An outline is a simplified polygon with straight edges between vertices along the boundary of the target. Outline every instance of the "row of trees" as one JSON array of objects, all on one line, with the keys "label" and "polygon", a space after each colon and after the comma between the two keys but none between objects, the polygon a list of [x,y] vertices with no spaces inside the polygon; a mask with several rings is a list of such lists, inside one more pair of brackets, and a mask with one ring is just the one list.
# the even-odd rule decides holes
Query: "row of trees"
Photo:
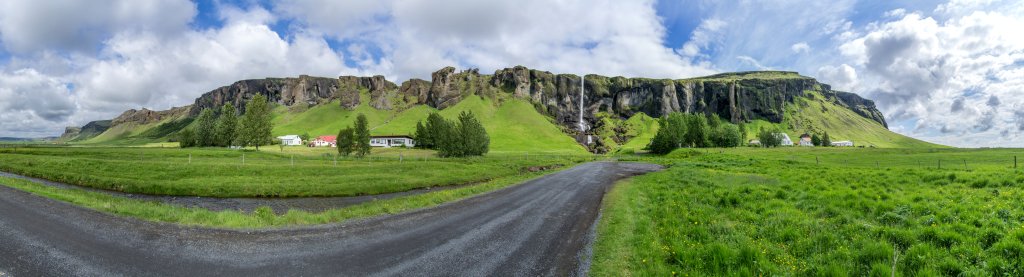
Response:
[{"label": "row of trees", "polygon": [[340,130],[336,138],[337,149],[340,155],[347,156],[354,153],[356,157],[362,157],[369,154],[371,150],[370,139],[370,133],[367,118],[362,114],[358,114],[354,127],[348,127]]},{"label": "row of trees", "polygon": [[475,117],[472,112],[463,111],[454,122],[447,120],[437,113],[431,113],[424,122],[417,122],[415,137],[417,147],[437,150],[440,157],[456,157],[479,156],[489,152],[489,136],[483,126]]},{"label": "row of trees", "polygon": [[740,145],[745,135],[745,126],[725,122],[716,116],[705,116],[697,114],[687,114],[675,112],[661,119],[659,131],[652,140],[650,146],[651,153],[660,154],[666,154],[677,148],[686,147],[735,147]]},{"label": "row of trees", "polygon": [[258,151],[260,145],[266,145],[272,142],[271,135],[272,125],[269,105],[266,98],[262,95],[257,95],[247,103],[245,115],[239,119],[236,109],[231,103],[227,103],[222,106],[218,117],[210,108],[203,109],[197,117],[193,128],[185,128],[178,132],[178,140],[181,147],[205,147],[218,146],[222,147],[233,146],[255,146]]}]

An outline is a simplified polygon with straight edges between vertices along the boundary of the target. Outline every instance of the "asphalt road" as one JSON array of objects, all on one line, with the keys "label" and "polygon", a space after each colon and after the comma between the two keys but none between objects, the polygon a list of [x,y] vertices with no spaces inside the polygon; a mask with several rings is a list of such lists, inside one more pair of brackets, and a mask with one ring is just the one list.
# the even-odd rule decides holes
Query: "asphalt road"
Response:
[{"label": "asphalt road", "polygon": [[329,275],[341,276],[560,276],[585,274],[589,260],[588,248],[603,195],[615,180],[661,169],[655,164],[596,162],[584,164],[511,187],[461,201],[405,213],[337,224],[290,229],[241,231],[184,227],[112,216],[0,186],[0,274],[19,276],[122,276],[176,275],[313,276]]}]

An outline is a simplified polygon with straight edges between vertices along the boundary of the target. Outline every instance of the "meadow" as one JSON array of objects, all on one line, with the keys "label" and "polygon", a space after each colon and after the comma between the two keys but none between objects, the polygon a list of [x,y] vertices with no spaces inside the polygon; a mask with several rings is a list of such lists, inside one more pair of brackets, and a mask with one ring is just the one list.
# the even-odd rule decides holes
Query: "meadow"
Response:
[{"label": "meadow", "polygon": [[598,276],[761,276],[778,275],[827,276],[1024,276],[1024,170],[1014,167],[1014,156],[1024,157],[1024,151],[1013,149],[821,149],[793,148],[771,149],[742,148],[738,149],[678,150],[665,157],[631,158],[669,165],[667,170],[633,178],[617,185],[606,197],[598,232],[591,275]]},{"label": "meadow", "polygon": [[280,147],[264,147],[262,151],[211,149],[86,147],[40,147],[0,148],[0,170],[8,172],[77,185],[124,192],[160,195],[227,197],[293,197],[369,195],[411,190],[419,188],[477,183],[549,168],[567,166],[595,158],[590,155],[578,155],[531,153],[492,154],[482,157],[455,159],[435,158],[432,151],[409,149],[374,149],[374,154],[366,158],[338,157],[332,148]]}]

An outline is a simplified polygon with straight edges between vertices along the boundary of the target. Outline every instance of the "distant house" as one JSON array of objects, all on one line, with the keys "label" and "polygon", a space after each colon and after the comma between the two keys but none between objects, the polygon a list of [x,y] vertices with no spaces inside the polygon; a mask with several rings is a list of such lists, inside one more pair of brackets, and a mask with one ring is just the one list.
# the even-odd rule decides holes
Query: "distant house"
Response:
[{"label": "distant house", "polygon": [[309,142],[308,146],[313,147],[336,147],[336,136],[320,136],[315,139]]},{"label": "distant house", "polygon": [[761,142],[757,139],[753,139],[748,142],[748,144],[751,146],[761,146]]},{"label": "distant house", "polygon": [[392,147],[414,147],[415,143],[414,139],[410,136],[404,135],[392,135],[388,136],[371,136],[370,143],[371,147],[383,147],[387,148]]},{"label": "distant house", "polygon": [[289,146],[295,146],[302,145],[302,140],[300,136],[296,135],[284,135],[286,136],[281,136],[277,137],[281,142],[282,145]]},{"label": "distant house", "polygon": [[793,146],[794,144],[793,142],[787,134],[783,133],[775,133],[774,135],[780,139],[780,146]]},{"label": "distant house", "polygon": [[855,144],[851,141],[835,141],[837,142],[832,142],[831,145],[837,147],[853,147],[854,145]]},{"label": "distant house", "polygon": [[813,147],[814,145],[813,143],[810,135],[805,133],[800,136],[799,145],[800,146],[804,146]]}]

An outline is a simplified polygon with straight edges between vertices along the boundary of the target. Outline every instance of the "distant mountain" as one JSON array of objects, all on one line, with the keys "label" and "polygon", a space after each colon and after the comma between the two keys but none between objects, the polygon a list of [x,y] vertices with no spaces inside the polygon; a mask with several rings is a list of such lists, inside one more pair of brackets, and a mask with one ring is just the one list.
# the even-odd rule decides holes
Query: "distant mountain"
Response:
[{"label": "distant mountain", "polygon": [[[306,132],[332,134],[348,119],[338,118],[350,110],[378,114],[380,127],[409,110],[446,110],[475,95],[498,107],[514,98],[523,101],[535,112],[546,118],[565,134],[579,141],[593,151],[610,151],[634,137],[646,137],[643,132],[628,128],[629,119],[639,115],[657,118],[672,112],[700,113],[718,116],[734,123],[747,122],[756,126],[775,125],[795,133],[829,131],[833,138],[859,141],[861,145],[873,145],[881,147],[912,147],[933,145],[888,131],[885,119],[872,101],[851,93],[832,90],[830,86],[794,72],[774,71],[740,72],[677,80],[586,75],[581,86],[581,77],[573,74],[557,74],[519,66],[498,70],[489,76],[474,69],[457,72],[452,66],[433,72],[431,81],[412,79],[397,85],[381,76],[366,77],[344,76],[333,78],[302,76],[295,78],[270,78],[239,81],[203,94],[190,105],[165,111],[131,110],[110,121],[110,125],[98,135],[93,134],[102,128],[102,122],[97,122],[86,137],[82,135],[89,126],[83,126],[78,132],[79,141],[97,143],[137,143],[166,141],[172,134],[191,123],[191,118],[206,108],[215,108],[230,102],[240,109],[258,93],[279,104],[275,111],[275,135]],[[391,129],[410,133],[416,122],[409,119],[410,126]],[[637,126],[649,126],[637,120],[630,124]],[[65,136],[76,136],[70,127]],[[625,124],[611,129],[608,124]]]}]

